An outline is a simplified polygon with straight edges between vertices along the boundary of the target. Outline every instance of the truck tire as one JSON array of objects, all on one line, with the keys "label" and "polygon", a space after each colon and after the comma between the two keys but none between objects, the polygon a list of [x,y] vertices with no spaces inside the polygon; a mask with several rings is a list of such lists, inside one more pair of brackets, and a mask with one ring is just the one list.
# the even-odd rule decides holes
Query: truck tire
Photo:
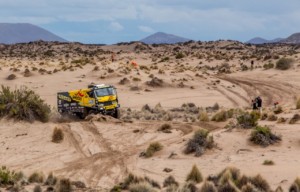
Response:
[{"label": "truck tire", "polygon": [[120,119],[121,115],[120,113],[120,109],[118,108],[116,108],[115,111],[112,116],[117,119]]}]

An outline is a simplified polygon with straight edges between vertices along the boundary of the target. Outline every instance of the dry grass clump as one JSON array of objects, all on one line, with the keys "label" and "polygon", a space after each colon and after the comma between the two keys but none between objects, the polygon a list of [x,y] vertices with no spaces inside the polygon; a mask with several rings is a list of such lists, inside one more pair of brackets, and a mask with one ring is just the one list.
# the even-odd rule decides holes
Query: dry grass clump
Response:
[{"label": "dry grass clump", "polygon": [[146,82],[147,85],[153,87],[162,87],[164,83],[163,80],[156,77],[153,77],[151,80]]},{"label": "dry grass clump", "polygon": [[188,175],[187,176],[186,181],[190,181],[192,182],[199,183],[203,181],[203,178],[201,173],[197,167],[196,165],[193,165],[192,169]]},{"label": "dry grass clump", "polygon": [[0,117],[8,116],[6,117],[22,120],[26,120],[32,122],[35,120],[38,120],[46,123],[49,119],[50,111],[50,107],[33,91],[25,87],[21,87],[20,89],[16,89],[13,91],[8,87],[2,86],[0,92]]},{"label": "dry grass clump", "polygon": [[256,126],[256,127],[252,132],[250,137],[250,141],[254,143],[255,144],[260,145],[265,147],[271,144],[273,144],[277,142],[281,141],[281,137],[276,135],[272,133],[270,128],[266,126]]},{"label": "dry grass clump", "polygon": [[292,66],[293,60],[294,59],[286,58],[283,58],[279,59],[276,63],[276,69],[282,70],[286,70],[290,68]]},{"label": "dry grass clump", "polygon": [[221,111],[217,113],[213,116],[211,120],[214,121],[218,122],[222,122],[226,121],[229,117],[227,111],[223,110],[221,110]]},{"label": "dry grass clump", "polygon": [[263,163],[263,165],[274,165],[275,163],[271,160],[265,160]]},{"label": "dry grass clump", "polygon": [[279,117],[277,121],[277,123],[285,123],[287,119],[283,117]]},{"label": "dry grass clump", "polygon": [[50,173],[47,178],[45,182],[45,185],[49,185],[52,186],[56,184],[57,182],[57,178],[52,174],[54,173]]},{"label": "dry grass clump", "polygon": [[8,80],[12,80],[16,79],[16,75],[14,74],[10,74],[9,77],[8,75],[6,79]]},{"label": "dry grass clump", "polygon": [[145,157],[148,158],[153,156],[154,154],[155,153],[163,149],[162,143],[161,145],[159,142],[154,142],[150,144],[147,149],[145,153]]},{"label": "dry grass clump", "polygon": [[200,192],[218,192],[217,188],[215,186],[212,182],[206,181],[205,181],[202,186],[200,190]]},{"label": "dry grass clump", "polygon": [[31,174],[28,179],[28,182],[33,183],[43,183],[44,181],[44,177],[43,173],[39,172],[35,172]]},{"label": "dry grass clump", "polygon": [[150,184],[151,187],[154,188],[160,189],[160,185],[155,181],[150,179],[147,177],[139,177],[134,175],[130,173],[124,180],[124,181],[117,185],[112,188],[111,191],[116,192],[123,190],[128,190],[132,185],[142,183],[146,183]]},{"label": "dry grass clump", "polygon": [[203,122],[208,122],[209,120],[209,118],[207,112],[203,111],[201,111],[199,115],[199,120]]},{"label": "dry grass clump", "polygon": [[170,175],[170,176],[165,179],[163,183],[163,187],[167,187],[173,185],[178,187],[180,185],[178,183],[173,176]]},{"label": "dry grass clump", "polygon": [[252,177],[250,179],[251,184],[255,186],[255,188],[261,191],[266,191],[266,192],[270,191],[270,187],[268,183],[261,175],[256,175],[258,176]]},{"label": "dry grass clump", "polygon": [[243,128],[252,128],[256,126],[257,124],[257,122],[260,117],[259,113],[254,111],[250,113],[248,112],[246,112],[237,117],[238,124]]},{"label": "dry grass clump", "polygon": [[292,192],[299,192],[300,190],[300,178],[296,178],[292,185],[290,186],[289,191]]},{"label": "dry grass clump", "polygon": [[270,121],[277,121],[278,117],[273,113],[270,113],[268,116],[267,120]]},{"label": "dry grass clump", "polygon": [[3,166],[0,169],[0,188],[1,186],[10,185],[14,185],[18,179],[18,174],[16,172],[12,171],[10,171],[7,167]]},{"label": "dry grass clump", "polygon": [[158,131],[160,131],[164,133],[173,133],[171,132],[172,126],[170,124],[166,123],[164,124],[162,124],[158,129]]},{"label": "dry grass clump", "polygon": [[135,183],[130,185],[129,188],[129,192],[156,192],[156,190],[147,182],[143,182],[139,183]]},{"label": "dry grass clump", "polygon": [[42,192],[42,189],[40,185],[36,185],[33,190],[33,192]]},{"label": "dry grass clump", "polygon": [[205,129],[200,129],[196,131],[195,132],[193,138],[189,140],[184,151],[184,153],[188,154],[193,153],[195,152],[195,156],[200,156],[204,153],[206,149],[210,149],[214,147],[215,143],[214,144],[213,136],[208,136],[209,132]]},{"label": "dry grass clump", "polygon": [[278,106],[273,110],[274,114],[279,114],[283,112],[283,110],[281,106]]},{"label": "dry grass clump", "polygon": [[290,119],[289,124],[294,124],[300,120],[300,115],[298,114],[294,114],[292,118]]},{"label": "dry grass clump", "polygon": [[52,142],[57,143],[58,143],[62,142],[64,138],[64,134],[62,130],[62,129],[55,127],[55,129],[53,131],[52,138]]},{"label": "dry grass clump", "polygon": [[64,179],[60,179],[56,187],[56,190],[54,191],[59,192],[69,192],[73,191],[72,188],[71,181],[68,179],[62,178]]},{"label": "dry grass clump", "polygon": [[298,100],[296,102],[296,109],[300,109],[300,98],[298,98]]}]

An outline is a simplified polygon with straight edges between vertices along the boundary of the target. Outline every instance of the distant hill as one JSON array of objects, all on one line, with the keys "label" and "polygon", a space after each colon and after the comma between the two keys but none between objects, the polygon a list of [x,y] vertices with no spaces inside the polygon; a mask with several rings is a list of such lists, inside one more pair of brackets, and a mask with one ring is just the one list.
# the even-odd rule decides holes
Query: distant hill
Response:
[{"label": "distant hill", "polygon": [[295,33],[285,39],[281,40],[282,43],[296,44],[300,44],[300,33]]},{"label": "distant hill", "polygon": [[151,35],[141,40],[140,41],[147,44],[173,44],[177,43],[190,41],[190,39],[185,38],[174,35],[161,32],[157,32],[157,33]]},{"label": "distant hill", "polygon": [[31,24],[25,23],[18,23],[14,24],[10,23],[0,23],[0,43],[6,44],[23,43],[40,40],[47,41],[52,41],[67,42],[66,40],[42,28]]},{"label": "distant hill", "polygon": [[260,44],[271,43],[275,43],[280,42],[284,39],[282,38],[278,38],[271,40],[267,40],[263,38],[257,37],[255,38],[254,38],[246,42],[246,43],[255,44]]}]

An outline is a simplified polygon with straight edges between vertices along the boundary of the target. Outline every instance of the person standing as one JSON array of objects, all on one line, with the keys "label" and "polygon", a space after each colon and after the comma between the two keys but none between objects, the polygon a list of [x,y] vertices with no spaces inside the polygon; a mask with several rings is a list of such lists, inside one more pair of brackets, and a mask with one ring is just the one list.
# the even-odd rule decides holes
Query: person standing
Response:
[{"label": "person standing", "polygon": [[259,110],[261,114],[262,112],[262,100],[260,96],[259,95],[256,99],[257,107]]}]

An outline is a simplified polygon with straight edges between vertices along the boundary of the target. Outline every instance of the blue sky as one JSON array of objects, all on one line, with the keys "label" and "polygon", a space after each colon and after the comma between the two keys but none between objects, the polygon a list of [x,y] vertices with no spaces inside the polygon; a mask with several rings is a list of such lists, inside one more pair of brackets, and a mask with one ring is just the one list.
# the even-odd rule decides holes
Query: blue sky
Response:
[{"label": "blue sky", "polygon": [[109,44],[124,41],[130,41],[139,40],[155,32],[159,31],[173,34],[195,40],[208,41],[208,40],[229,39],[244,41],[257,36],[269,39],[280,37],[286,37],[296,32],[300,32],[300,0],[186,0],[0,0],[0,22],[5,23],[31,23],[44,28],[70,41],[76,41],[86,43],[102,43]]}]

